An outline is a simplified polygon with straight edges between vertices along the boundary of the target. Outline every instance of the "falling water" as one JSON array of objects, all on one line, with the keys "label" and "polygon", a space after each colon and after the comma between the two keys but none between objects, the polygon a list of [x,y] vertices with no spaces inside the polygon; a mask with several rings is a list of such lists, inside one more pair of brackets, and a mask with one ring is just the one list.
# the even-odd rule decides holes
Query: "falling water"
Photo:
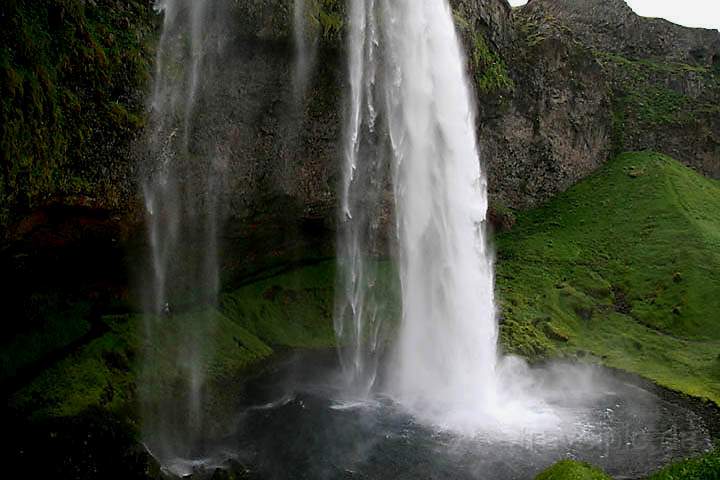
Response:
[{"label": "falling water", "polygon": [[314,65],[317,52],[317,34],[316,29],[311,28],[308,21],[310,14],[310,6],[306,0],[294,0],[293,9],[293,28],[295,47],[295,55],[293,77],[293,92],[295,105],[302,105],[308,85],[309,77]]},{"label": "falling water", "polygon": [[446,0],[353,0],[350,13],[349,54],[350,97],[345,142],[345,176],[342,193],[341,289],[336,325],[343,364],[353,384],[368,392],[376,378],[384,339],[378,335],[387,319],[378,315],[375,262],[369,259],[380,235],[375,219],[383,209],[384,184],[381,173],[390,170],[394,203],[397,268],[401,292],[401,319],[390,359],[385,389],[420,417],[451,428],[469,428],[494,422],[504,426],[511,418],[518,419],[528,403],[516,398],[520,387],[501,380],[500,370],[511,371],[518,364],[497,358],[497,329],[492,256],[486,238],[487,186],[478,156],[472,95],[465,76],[466,66]]},{"label": "falling water", "polygon": [[395,67],[388,82],[388,93],[390,134],[395,154],[394,190],[397,210],[403,314],[397,349],[397,393],[403,398],[432,404],[469,400],[471,405],[486,405],[494,401],[497,332],[494,307],[492,258],[487,249],[485,221],[487,208],[486,181],[478,160],[472,100],[465,78],[465,68],[448,4],[436,1],[388,2],[386,39],[391,48],[390,61]]},{"label": "falling water", "polygon": [[386,126],[377,115],[377,110],[386,99],[376,97],[376,87],[381,81],[382,70],[378,68],[377,49],[380,40],[375,21],[375,1],[350,1],[349,10],[348,53],[349,57],[349,109],[346,114],[344,157],[344,178],[341,188],[341,214],[338,243],[338,296],[336,300],[335,327],[339,345],[340,359],[353,395],[367,396],[376,383],[379,363],[385,348],[384,338],[393,313],[392,298],[382,280],[379,261],[375,257],[387,250],[387,232],[392,222],[388,197],[391,152],[387,141]]},{"label": "falling water", "polygon": [[[160,0],[155,8],[164,15],[162,34],[158,45],[154,86],[151,100],[147,163],[143,164],[142,191],[144,196],[151,258],[150,279],[146,288],[145,344],[141,382],[141,398],[144,403],[145,440],[161,459],[188,454],[203,430],[203,400],[207,359],[212,353],[205,339],[211,336],[213,325],[212,315],[203,312],[201,307],[215,304],[219,286],[218,269],[218,229],[221,215],[217,199],[223,190],[225,161],[217,146],[201,144],[196,140],[195,128],[198,122],[196,108],[203,85],[203,75],[210,67],[210,55],[222,45],[222,32],[208,27],[218,17],[206,0]],[[199,311],[186,315],[175,315],[176,311],[194,309]]]}]

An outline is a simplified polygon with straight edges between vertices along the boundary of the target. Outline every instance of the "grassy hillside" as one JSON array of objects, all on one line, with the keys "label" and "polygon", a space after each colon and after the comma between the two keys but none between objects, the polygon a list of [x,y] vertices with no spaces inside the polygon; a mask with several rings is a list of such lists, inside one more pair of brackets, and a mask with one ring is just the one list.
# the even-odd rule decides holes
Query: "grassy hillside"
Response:
[{"label": "grassy hillside", "polygon": [[641,374],[665,386],[719,402],[720,396],[720,320],[720,183],[701,176],[668,157],[653,153],[624,153],[596,173],[539,209],[519,214],[516,228],[498,238],[497,282],[503,315],[502,339],[508,350],[534,357],[558,355],[600,357],[605,364]]}]

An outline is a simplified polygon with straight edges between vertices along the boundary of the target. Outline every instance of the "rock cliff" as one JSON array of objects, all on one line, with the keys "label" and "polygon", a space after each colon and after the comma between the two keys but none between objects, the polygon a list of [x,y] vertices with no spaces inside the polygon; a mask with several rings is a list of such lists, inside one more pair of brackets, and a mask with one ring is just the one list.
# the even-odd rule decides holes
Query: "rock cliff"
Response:
[{"label": "rock cliff", "polygon": [[[504,0],[452,0],[454,16],[466,50],[471,82],[476,94],[481,160],[488,172],[494,217],[500,226],[512,224],[510,209],[537,205],[591,173],[615,152],[649,148],[668,153],[709,176],[720,177],[720,34],[716,31],[683,28],[665,21],[637,17],[622,0],[535,1],[515,10]],[[86,217],[101,218],[108,245],[143,239],[142,208],[137,167],[143,164],[147,110],[146,102],[160,18],[148,1],[11,0],[0,7],[3,41],[0,69],[2,80],[2,155],[0,219],[6,259],[82,236]],[[301,257],[309,251],[331,253],[336,212],[344,97],[344,2],[337,0],[309,0],[306,14],[313,59],[304,96],[298,97],[293,79],[295,58],[291,0],[227,1],[228,14],[221,19],[232,25],[213,63],[219,67],[204,72],[192,135],[199,152],[219,139],[227,162],[225,250],[229,271],[247,274],[248,266]],[[73,233],[49,242],[46,228],[48,218],[59,218]]]},{"label": "rock cliff", "polygon": [[603,68],[604,75],[611,88],[614,152],[650,149],[671,155],[704,174],[720,179],[720,31],[690,28],[676,25],[662,19],[639,17],[621,0],[589,0],[569,1],[532,0],[522,11],[523,16],[531,15],[556,23],[569,31],[591,51]]}]

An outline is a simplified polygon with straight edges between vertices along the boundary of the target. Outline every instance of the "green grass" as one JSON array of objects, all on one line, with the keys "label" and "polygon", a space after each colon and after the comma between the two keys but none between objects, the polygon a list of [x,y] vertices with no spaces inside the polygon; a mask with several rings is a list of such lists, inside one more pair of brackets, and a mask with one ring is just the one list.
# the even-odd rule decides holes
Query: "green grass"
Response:
[{"label": "green grass", "polygon": [[538,209],[519,214],[514,230],[498,237],[497,283],[504,321],[501,332],[506,349],[532,357],[560,355],[598,357],[604,364],[640,374],[665,386],[699,397],[720,401],[720,324],[717,320],[720,299],[720,183],[701,176],[667,156],[644,152],[623,154],[603,167],[600,171]]},{"label": "green grass", "polygon": [[547,469],[537,476],[535,480],[610,480],[611,478],[600,470],[593,467],[585,463],[569,460],[565,460],[557,463]]},{"label": "green grass", "polygon": [[335,261],[331,260],[299,269],[250,284],[221,296],[220,309],[230,319],[270,345],[277,347],[325,347],[334,344],[334,333],[332,321],[333,313],[335,270]]},{"label": "green grass", "polygon": [[650,476],[648,480],[716,480],[720,479],[720,451],[716,450],[702,456],[692,458],[675,463]]},{"label": "green grass", "polygon": [[[133,418],[138,389],[143,389],[141,398],[152,400],[182,394],[180,386],[188,376],[190,354],[180,347],[192,344],[213,394],[208,397],[219,403],[232,392],[227,386],[236,382],[237,375],[280,349],[291,348],[320,348],[335,345],[332,320],[335,262],[331,260],[308,266],[252,283],[222,295],[219,308],[194,311],[161,318],[137,315],[106,316],[102,319],[108,331],[47,369],[13,396],[11,405],[38,418],[73,416],[97,407]],[[22,337],[2,350],[3,367],[23,361],[28,357],[36,360],[64,345],[66,335],[76,340],[75,326],[87,326],[82,312],[62,312],[59,323],[71,327],[63,331],[54,319],[28,338]],[[141,341],[146,332],[152,332],[153,343],[144,345]]]},{"label": "green grass", "polygon": [[[647,480],[720,480],[720,451],[716,449],[708,453],[676,462],[647,477]],[[609,476],[602,471],[588,464],[569,460],[563,460],[553,465],[537,476],[535,480],[611,480]]]},{"label": "green grass", "polygon": [[[91,324],[89,316],[91,308],[89,303],[81,302],[66,306],[58,306],[55,302],[37,312],[44,318],[40,326],[6,340],[0,349],[0,382],[4,381],[17,375],[21,369],[41,360],[45,356],[72,343],[80,338],[91,330]],[[40,304],[43,299],[39,294],[32,299]]]}]

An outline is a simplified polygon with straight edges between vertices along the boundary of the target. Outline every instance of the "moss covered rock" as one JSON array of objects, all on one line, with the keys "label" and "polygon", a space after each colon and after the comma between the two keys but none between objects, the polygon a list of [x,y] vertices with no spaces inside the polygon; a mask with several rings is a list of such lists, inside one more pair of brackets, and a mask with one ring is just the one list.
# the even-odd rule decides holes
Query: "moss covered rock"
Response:
[{"label": "moss covered rock", "polygon": [[144,98],[149,79],[156,22],[150,3],[145,0],[122,2],[107,0],[88,2],[77,0],[8,0],[0,5],[0,123],[0,154],[2,158],[0,173],[0,225],[5,227],[33,209],[53,202],[68,203],[88,202],[108,208],[125,209],[135,187],[127,159],[130,140],[137,135],[144,123]]},{"label": "moss covered rock", "polygon": [[611,477],[600,470],[586,463],[569,460],[564,460],[550,467],[537,476],[535,480],[611,480]]}]

